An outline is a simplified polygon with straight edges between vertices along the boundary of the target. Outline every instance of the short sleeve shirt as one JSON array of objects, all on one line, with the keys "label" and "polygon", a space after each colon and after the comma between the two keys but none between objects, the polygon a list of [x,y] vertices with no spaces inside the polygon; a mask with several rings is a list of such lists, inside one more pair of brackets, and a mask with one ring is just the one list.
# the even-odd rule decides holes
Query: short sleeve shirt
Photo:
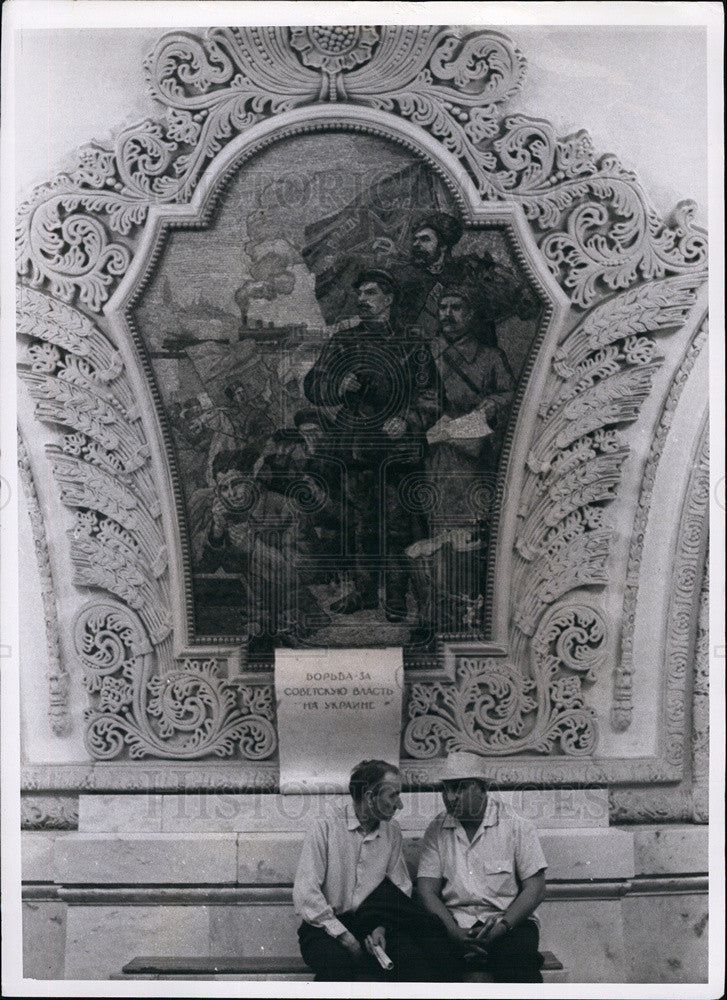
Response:
[{"label": "short sleeve shirt", "polygon": [[497,799],[489,798],[481,824],[471,842],[458,820],[443,811],[429,825],[424,836],[418,876],[443,879],[441,898],[461,927],[470,927],[479,920],[504,912],[520,891],[521,882],[546,868],[547,864],[533,823],[515,813]]},{"label": "short sleeve shirt", "polygon": [[351,802],[331,807],[315,822],[305,839],[294,883],[293,898],[296,911],[305,921],[322,928],[335,937],[347,929],[337,918],[337,914],[356,910],[363,900],[387,877],[404,893],[411,895],[412,885],[402,851],[402,834],[397,821],[382,822],[373,832],[364,833]]}]

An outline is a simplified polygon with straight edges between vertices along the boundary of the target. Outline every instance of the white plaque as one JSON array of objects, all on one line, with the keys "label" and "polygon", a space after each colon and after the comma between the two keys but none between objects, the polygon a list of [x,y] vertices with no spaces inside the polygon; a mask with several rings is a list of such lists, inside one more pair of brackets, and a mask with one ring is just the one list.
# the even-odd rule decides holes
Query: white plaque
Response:
[{"label": "white plaque", "polygon": [[275,670],[280,766],[280,788],[283,793],[347,790],[350,771],[362,759],[379,758],[398,765],[401,724],[403,673],[402,649],[398,648],[276,650]]}]

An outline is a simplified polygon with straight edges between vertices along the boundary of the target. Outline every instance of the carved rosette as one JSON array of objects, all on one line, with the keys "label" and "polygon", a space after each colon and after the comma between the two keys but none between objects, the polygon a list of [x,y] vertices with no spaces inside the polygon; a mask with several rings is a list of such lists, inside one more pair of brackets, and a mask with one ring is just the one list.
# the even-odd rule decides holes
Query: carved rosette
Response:
[{"label": "carved rosette", "polygon": [[582,684],[595,682],[603,663],[606,644],[606,628],[601,614],[592,607],[580,604],[559,608],[545,619],[533,641],[532,676],[526,676],[503,658],[458,656],[454,683],[436,682],[411,684],[408,702],[409,721],[403,735],[403,747],[412,758],[427,759],[438,755],[444,750],[463,750],[493,756],[529,753],[551,754],[557,746],[561,753],[573,757],[590,755],[596,747],[596,730],[593,710],[585,705]]},{"label": "carved rosette", "polygon": [[372,56],[372,49],[379,39],[379,30],[372,26],[342,26],[306,26],[290,28],[290,44],[299,54],[304,66],[322,70],[323,79],[319,98],[334,100],[344,95],[341,73],[369,61]]},{"label": "carved rosette", "polygon": [[235,754],[251,762],[271,758],[277,746],[272,685],[258,686],[228,681],[218,676],[217,661],[188,659],[161,676],[154,673],[151,645],[139,618],[126,608],[109,604],[93,604],[80,613],[75,629],[75,649],[83,667],[84,683],[91,697],[91,706],[86,712],[85,746],[96,760],[118,759],[126,747],[131,758],[193,759],[210,755],[227,758]]}]

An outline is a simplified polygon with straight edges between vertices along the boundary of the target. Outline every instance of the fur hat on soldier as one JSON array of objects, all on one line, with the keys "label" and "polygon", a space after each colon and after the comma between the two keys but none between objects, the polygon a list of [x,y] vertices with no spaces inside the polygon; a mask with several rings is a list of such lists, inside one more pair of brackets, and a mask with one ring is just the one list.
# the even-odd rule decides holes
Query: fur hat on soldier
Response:
[{"label": "fur hat on soldier", "polygon": [[426,228],[434,231],[445,246],[452,247],[459,241],[463,234],[464,228],[462,222],[456,217],[444,212],[435,212],[418,217],[411,231],[414,234]]}]

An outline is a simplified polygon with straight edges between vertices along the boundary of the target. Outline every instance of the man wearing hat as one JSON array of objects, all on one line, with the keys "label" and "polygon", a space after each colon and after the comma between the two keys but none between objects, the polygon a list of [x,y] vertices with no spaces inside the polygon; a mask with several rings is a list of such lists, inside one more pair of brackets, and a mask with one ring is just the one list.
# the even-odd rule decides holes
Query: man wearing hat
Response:
[{"label": "man wearing hat", "polygon": [[443,390],[441,419],[427,432],[426,476],[440,500],[429,516],[429,540],[412,545],[407,551],[412,560],[412,573],[422,621],[434,619],[447,629],[459,630],[484,587],[485,559],[497,469],[515,383],[506,355],[497,346],[494,329],[480,318],[483,305],[483,290],[471,283],[462,282],[443,286],[438,306],[438,334],[429,342]]},{"label": "man wearing hat", "polygon": [[429,825],[424,835],[417,882],[419,896],[426,909],[441,919],[472,969],[485,968],[497,982],[542,982],[538,924],[532,915],[544,896],[546,861],[533,824],[490,796],[482,758],[473,753],[453,752],[444,761],[441,777],[445,809]]},{"label": "man wearing hat", "polygon": [[404,281],[400,319],[405,326],[418,326],[427,338],[435,335],[438,323],[438,304],[442,288],[449,284],[463,282],[476,283],[483,289],[487,301],[486,320],[492,326],[495,322],[515,314],[528,319],[537,313],[538,303],[510,270],[495,261],[489,253],[453,255],[453,249],[463,236],[464,228],[460,219],[446,212],[433,212],[422,216],[414,222],[412,229],[411,259],[415,274]]},{"label": "man wearing hat", "polygon": [[[316,974],[316,981],[353,981],[363,974],[368,979],[404,982],[446,980],[452,964],[451,947],[440,921],[432,918],[411,895],[412,885],[402,851],[402,832],[393,816],[402,808],[399,768],[381,759],[362,760],[352,771],[349,784],[350,802],[332,805],[319,815],[305,838],[293,887],[294,910],[303,919],[298,934],[303,959]],[[376,945],[386,953],[376,959]]]},{"label": "man wearing hat", "polygon": [[309,401],[319,408],[334,427],[334,453],[343,468],[347,554],[351,560],[354,589],[330,606],[332,611],[347,614],[378,606],[378,570],[383,567],[385,580],[385,614],[388,621],[401,622],[407,617],[406,597],[410,572],[404,549],[427,531],[420,514],[404,508],[400,494],[401,481],[413,473],[422,473],[427,431],[439,417],[440,395],[436,371],[428,346],[417,336],[407,336],[392,320],[392,310],[399,291],[390,273],[378,269],[363,269],[354,281],[359,321],[336,331],[305,378],[304,391]]},{"label": "man wearing hat", "polygon": [[458,495],[447,498],[447,510],[461,507],[471,485],[484,475],[494,478],[514,392],[515,380],[506,355],[498,346],[494,333],[481,318],[484,306],[482,291],[474,283],[460,282],[443,286],[438,305],[438,334],[430,344],[444,392],[443,412],[438,422],[428,431],[427,438],[430,446],[427,468],[429,475],[456,478]]}]

